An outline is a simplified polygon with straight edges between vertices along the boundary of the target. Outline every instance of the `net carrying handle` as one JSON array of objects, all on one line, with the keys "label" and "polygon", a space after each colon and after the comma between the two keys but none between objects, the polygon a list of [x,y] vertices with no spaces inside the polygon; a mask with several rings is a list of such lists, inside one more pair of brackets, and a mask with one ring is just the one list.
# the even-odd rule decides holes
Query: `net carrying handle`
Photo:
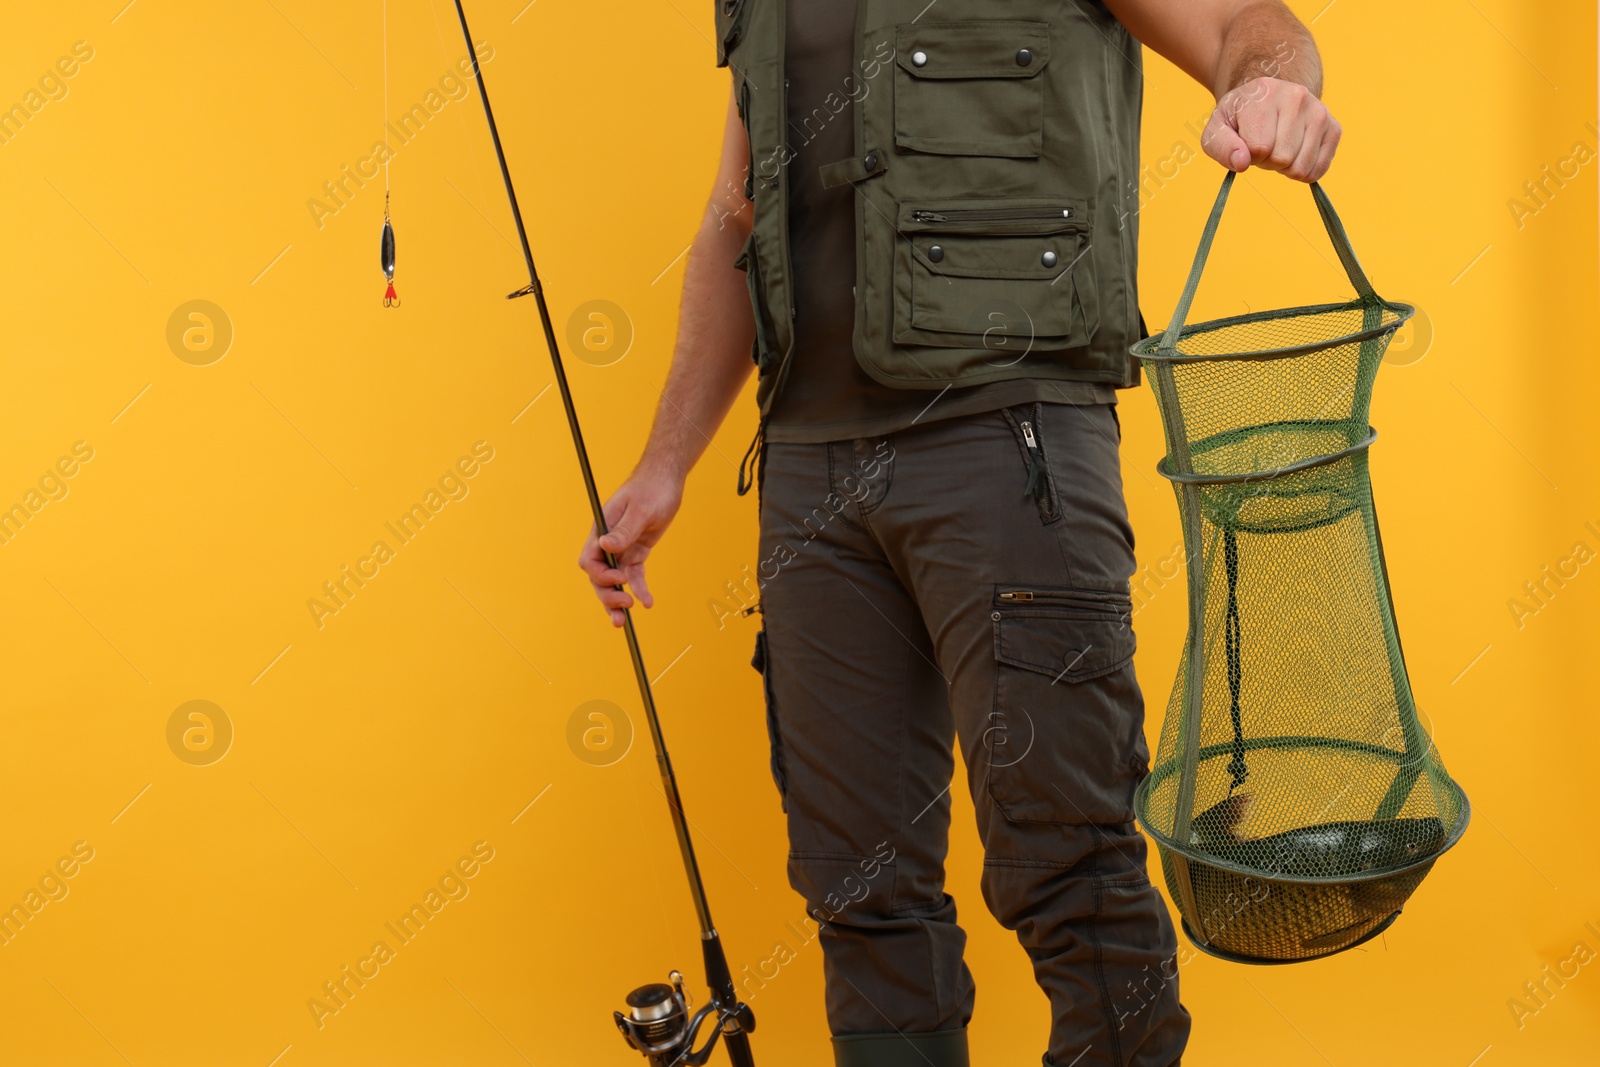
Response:
[{"label": "net carrying handle", "polygon": [[[1176,352],[1177,344],[1199,284],[1236,173],[1230,170],[1224,177],[1214,205],[1205,225],[1190,272],[1174,310],[1170,325],[1161,338],[1157,351],[1170,355]],[[1312,182],[1310,189],[1327,233],[1351,283],[1359,295],[1360,303],[1371,306],[1381,302],[1356,257],[1346,232],[1327,195],[1318,183]]]}]

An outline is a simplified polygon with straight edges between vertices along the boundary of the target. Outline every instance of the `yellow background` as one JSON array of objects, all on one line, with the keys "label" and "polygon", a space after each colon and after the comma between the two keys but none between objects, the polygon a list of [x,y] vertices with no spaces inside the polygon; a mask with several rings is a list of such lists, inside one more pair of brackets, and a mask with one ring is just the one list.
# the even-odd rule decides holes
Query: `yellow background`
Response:
[{"label": "yellow background", "polygon": [[[420,101],[465,51],[445,0],[391,0],[386,113],[380,2],[97,0],[11,10],[0,43],[0,102],[19,101],[78,40],[94,54],[0,151],[5,240],[0,263],[0,506],[21,501],[79,440],[94,454],[0,551],[4,743],[0,745],[0,903],[19,902],[81,840],[94,855],[0,952],[4,1064],[397,1064],[634,1063],[608,1019],[628,989],[678,966],[700,983],[696,930],[642,727],[619,762],[593,767],[568,748],[568,718],[588,700],[638,707],[624,649],[574,567],[587,509],[531,303],[505,301],[522,271],[478,101],[448,101],[391,163],[402,309],[384,311],[376,260],[382,182],[369,183],[319,227],[306,203],[381,138],[382,120]],[[1600,865],[1591,839],[1600,563],[1562,563],[1600,548],[1600,481],[1596,474],[1596,189],[1594,160],[1537,206],[1522,185],[1596,140],[1595,8],[1572,2],[1318,0],[1293,5],[1319,36],[1345,141],[1327,186],[1380,293],[1421,306],[1434,329],[1379,375],[1373,472],[1411,675],[1447,763],[1474,801],[1473,825],[1385,937],[1322,963],[1252,970],[1183,951],[1183,998],[1196,1016],[1189,1064],[1581,1064],[1600,1057],[1600,960],[1531,1001],[1525,988],[1584,944],[1600,953]],[[711,182],[726,93],[703,0],[632,0],[607,10],[576,0],[478,0],[473,31],[496,50],[485,68],[559,329],[584,301],[612,300],[633,324],[627,355],[569,364],[602,489],[618,485],[639,452],[668,362],[685,250]],[[826,1063],[819,948],[787,927],[803,908],[788,886],[747,617],[719,624],[709,604],[755,560],[755,499],[734,497],[735,465],[754,423],[742,403],[690,480],[686,508],[653,560],[657,608],[638,619],[720,927],[737,972],[788,944],[795,956],[754,998],[762,1064]],[[1235,193],[1197,316],[1334,298],[1347,291],[1302,187],[1251,172]],[[1209,97],[1162,60],[1148,58],[1142,301],[1153,326],[1168,314],[1220,172],[1196,151]],[[970,808],[958,788],[950,884],[964,911],[980,993],[971,1035],[978,1064],[1036,1063],[1048,1017],[1020,949],[983,913]],[[1125,481],[1144,566],[1172,559],[1180,538],[1149,393],[1124,394]],[[308,1004],[480,840],[494,850],[467,887],[320,1029]],[[480,440],[495,458],[320,629],[306,606]],[[1153,736],[1172,678],[1184,622],[1181,576],[1149,596],[1137,619]],[[196,367],[168,348],[168,317],[196,298],[219,304],[235,331],[224,358]],[[216,703],[235,731],[221,761],[190,766],[168,746],[168,718],[191,699]],[[1548,564],[1570,576],[1533,614],[1509,606]],[[1158,174],[1180,143],[1197,159]]]}]

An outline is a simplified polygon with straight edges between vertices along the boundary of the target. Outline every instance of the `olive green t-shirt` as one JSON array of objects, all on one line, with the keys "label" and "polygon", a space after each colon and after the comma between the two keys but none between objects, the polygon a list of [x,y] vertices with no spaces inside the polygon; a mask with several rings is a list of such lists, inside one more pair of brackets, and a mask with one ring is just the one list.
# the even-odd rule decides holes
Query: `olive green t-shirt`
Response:
[{"label": "olive green t-shirt", "polygon": [[852,345],[855,310],[855,191],[852,185],[823,189],[817,169],[855,153],[853,105],[870,93],[891,91],[892,65],[876,64],[876,77],[868,78],[854,61],[856,0],[788,0],[786,26],[787,110],[792,161],[788,164],[790,252],[794,282],[794,346],[788,376],[770,413],[765,436],[768,441],[807,443],[885,435],[934,420],[982,412],[1037,400],[1081,404],[1116,402],[1116,389],[1109,384],[1025,378],[943,390],[903,389],[886,386],[869,377],[856,360]]}]

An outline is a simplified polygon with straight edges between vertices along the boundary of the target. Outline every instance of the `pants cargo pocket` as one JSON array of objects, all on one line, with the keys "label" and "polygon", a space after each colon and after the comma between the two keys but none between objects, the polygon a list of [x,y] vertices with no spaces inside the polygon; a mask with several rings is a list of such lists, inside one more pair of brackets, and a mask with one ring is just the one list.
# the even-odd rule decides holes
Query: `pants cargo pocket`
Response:
[{"label": "pants cargo pocket", "polygon": [[1122,824],[1133,820],[1133,791],[1148,769],[1149,751],[1143,736],[1143,701],[1131,666],[1136,643],[1129,621],[1132,603],[1126,593],[1064,587],[996,586],[992,612],[996,669],[994,699],[983,751],[989,795],[1009,821],[1072,824]]},{"label": "pants cargo pocket", "polygon": [[756,634],[754,653],[750,664],[762,674],[767,728],[769,739],[771,773],[778,791],[783,810],[787,812],[786,793],[786,784],[781,737],[776,702],[774,698],[769,659],[767,635],[764,628]]}]

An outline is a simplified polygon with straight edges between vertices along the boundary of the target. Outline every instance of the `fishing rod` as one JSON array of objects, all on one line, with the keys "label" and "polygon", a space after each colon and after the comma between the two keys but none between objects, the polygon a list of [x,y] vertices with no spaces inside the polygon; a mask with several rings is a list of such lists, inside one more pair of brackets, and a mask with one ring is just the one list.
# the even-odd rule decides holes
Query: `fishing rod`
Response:
[{"label": "fishing rod", "polygon": [[[654,983],[636,988],[626,998],[630,1013],[613,1012],[614,1021],[629,1045],[644,1054],[651,1067],[699,1067],[707,1062],[720,1036],[735,1067],[755,1067],[748,1036],[755,1026],[754,1014],[737,996],[719,936],[713,924],[701,876],[631,614],[624,608],[624,630],[655,753],[656,760],[700,927],[709,1002],[691,1016],[681,973],[671,972],[672,985]],[[528,273],[530,284],[507,295],[509,299],[534,296],[594,520],[596,538],[606,535],[608,528],[552,324],[462,1],[454,0]],[[693,1047],[704,1024],[714,1017],[715,1024],[701,1048]],[[615,556],[602,548],[608,567],[617,568]]]}]

